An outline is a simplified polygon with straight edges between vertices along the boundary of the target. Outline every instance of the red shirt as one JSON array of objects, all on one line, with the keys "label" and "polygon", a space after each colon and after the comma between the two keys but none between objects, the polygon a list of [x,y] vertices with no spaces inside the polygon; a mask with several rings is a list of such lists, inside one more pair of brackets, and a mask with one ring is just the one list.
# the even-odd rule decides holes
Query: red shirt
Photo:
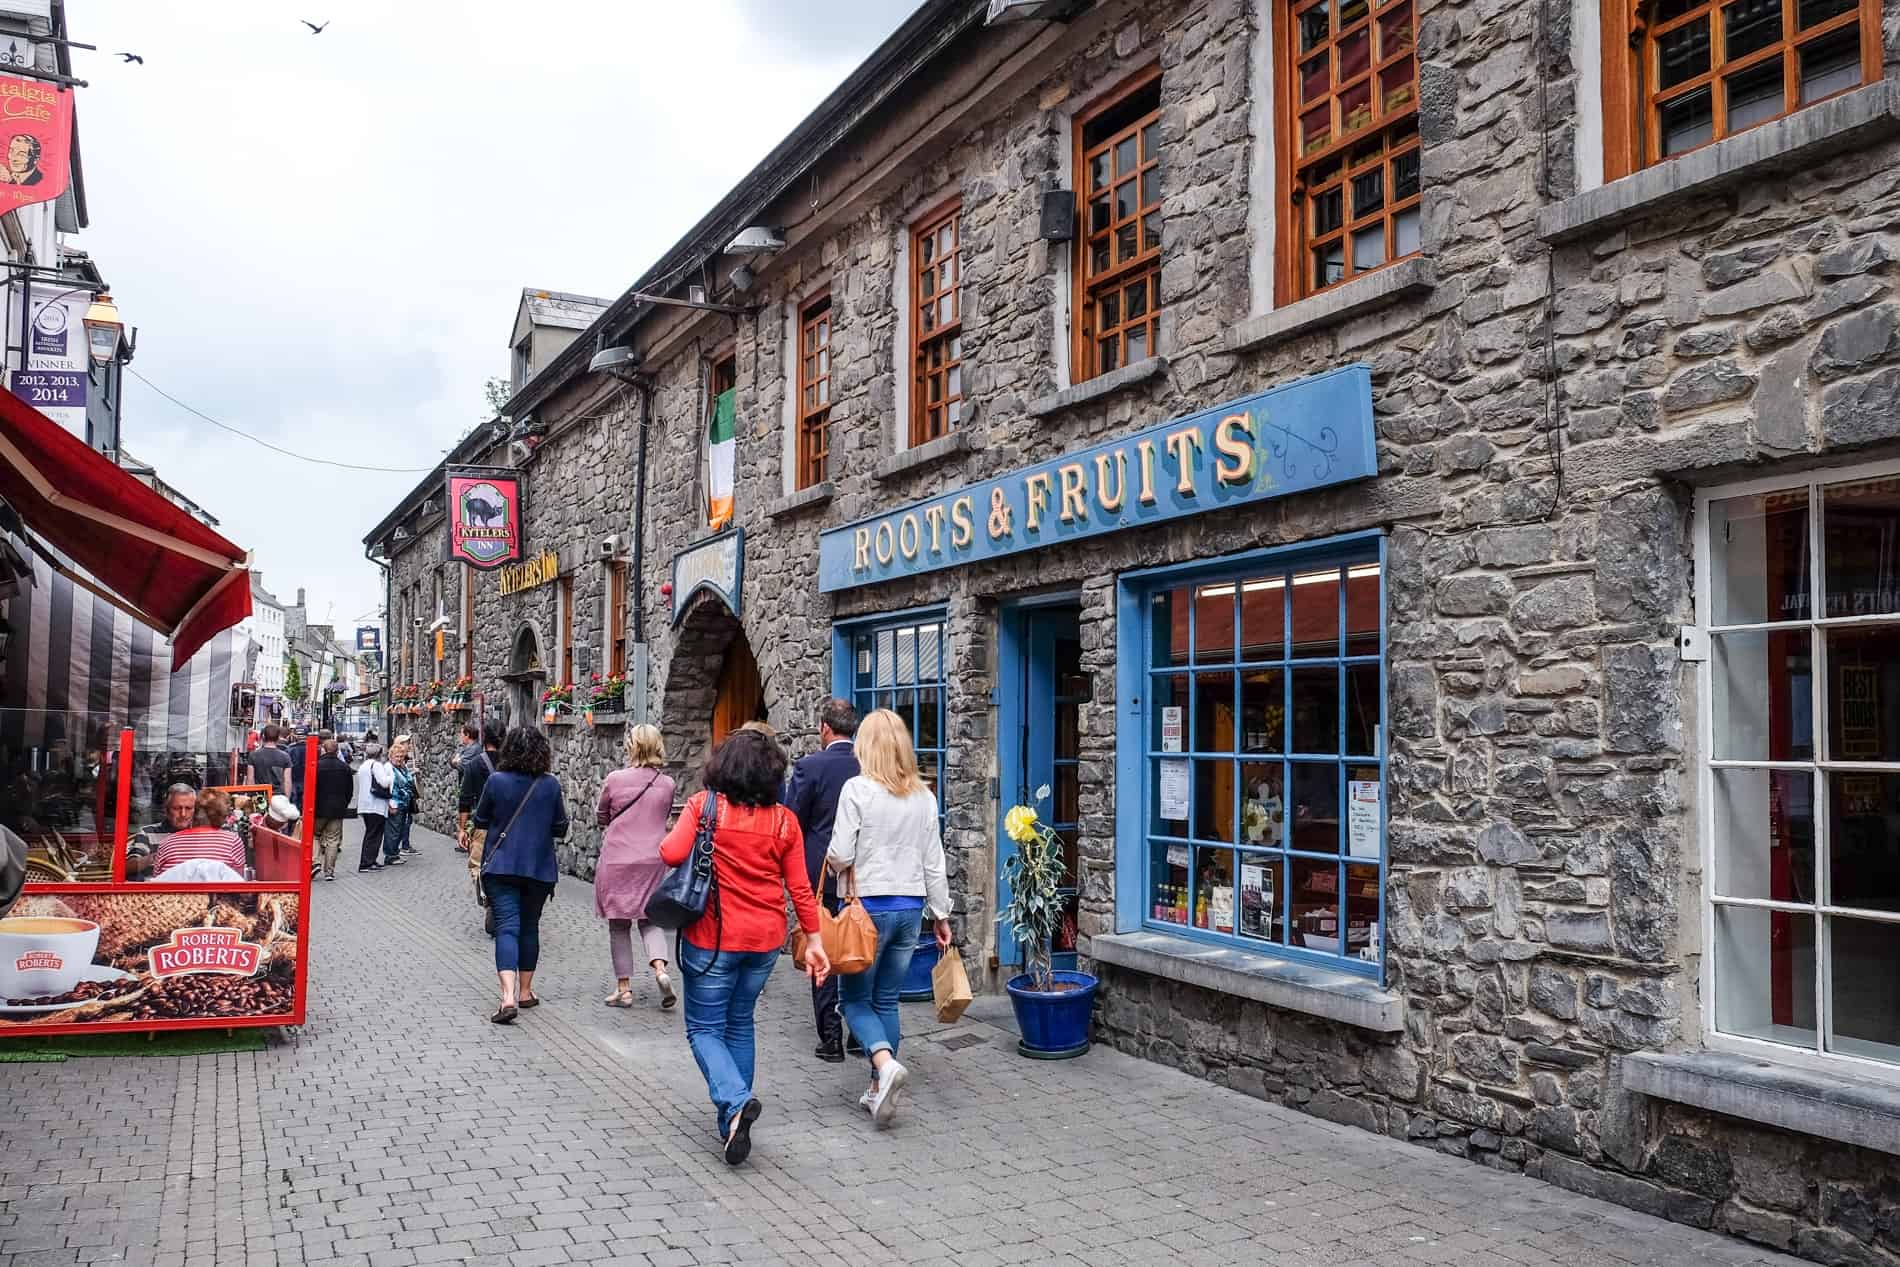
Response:
[{"label": "red shirt", "polygon": [[[723,797],[719,798],[714,836],[714,874],[717,885],[717,906],[709,905],[707,914],[684,930],[685,938],[699,948],[741,951],[778,951],[785,943],[784,893],[789,890],[802,929],[808,933],[819,932],[819,915],[805,868],[802,833],[795,817],[782,806],[757,808],[735,805]],[[676,866],[690,856],[706,792],[692,795],[661,844],[661,860]]]},{"label": "red shirt", "polygon": [[172,867],[192,859],[207,858],[223,863],[241,875],[248,864],[242,839],[235,833],[227,829],[206,827],[191,828],[169,835],[159,846],[154,861],[154,876],[161,875]]}]

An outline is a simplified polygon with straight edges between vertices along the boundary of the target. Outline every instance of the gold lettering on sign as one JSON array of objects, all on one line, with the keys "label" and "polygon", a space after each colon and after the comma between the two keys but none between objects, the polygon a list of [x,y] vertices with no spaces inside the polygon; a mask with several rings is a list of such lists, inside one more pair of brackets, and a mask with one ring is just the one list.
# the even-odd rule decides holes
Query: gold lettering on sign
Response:
[{"label": "gold lettering on sign", "polygon": [[1026,527],[1028,531],[1038,531],[1043,511],[1047,510],[1049,497],[1053,488],[1053,482],[1048,472],[1037,472],[1025,477],[1026,509]]},{"label": "gold lettering on sign", "polygon": [[974,535],[974,500],[966,495],[957,498],[951,505],[951,521],[952,525],[951,542],[953,549],[967,549],[972,543]]},{"label": "gold lettering on sign", "polygon": [[1215,447],[1224,459],[1216,467],[1216,477],[1220,482],[1231,484],[1245,483],[1251,479],[1255,458],[1251,417],[1247,413],[1228,415],[1218,423],[1215,430]]},{"label": "gold lettering on sign", "polygon": [[888,520],[876,525],[874,539],[874,550],[879,565],[889,565],[893,558],[893,530]]},{"label": "gold lettering on sign", "polygon": [[990,511],[987,522],[987,528],[990,539],[995,540],[1012,535],[1011,509],[1003,489],[999,485],[991,488],[991,498]]},{"label": "gold lettering on sign", "polygon": [[1154,482],[1155,445],[1148,439],[1141,439],[1136,443],[1140,458],[1140,477],[1138,500],[1143,505],[1154,505],[1157,500]]},{"label": "gold lettering on sign", "polygon": [[[1121,510],[1125,494],[1126,470],[1126,451],[1118,449],[1111,454],[1098,454],[1095,458],[1096,473],[1095,490],[1097,503],[1105,514],[1114,514]],[[1111,456],[1113,460],[1113,483],[1111,492]]]},{"label": "gold lettering on sign", "polygon": [[1085,468],[1079,463],[1066,463],[1057,470],[1060,487],[1060,520],[1065,523],[1087,520],[1086,483]]},{"label": "gold lettering on sign", "polygon": [[1180,496],[1192,496],[1194,492],[1194,470],[1196,461],[1205,444],[1203,437],[1198,427],[1188,427],[1171,432],[1165,439],[1166,446],[1176,462],[1178,474],[1176,490]]},{"label": "gold lettering on sign", "polygon": [[559,575],[559,564],[557,555],[551,551],[522,562],[505,566],[500,570],[498,581],[499,591],[504,596],[513,594],[551,582]]},{"label": "gold lettering on sign", "polygon": [[869,567],[870,534],[869,530],[863,527],[859,527],[854,530],[854,560],[853,567],[854,571],[862,571]]},{"label": "gold lettering on sign", "polygon": [[941,531],[946,512],[942,504],[933,504],[925,509],[924,514],[930,530],[930,553],[936,554],[941,552]]},{"label": "gold lettering on sign", "polygon": [[917,557],[921,536],[921,524],[915,513],[905,513],[899,521],[898,532],[898,549],[903,558],[909,561]]}]

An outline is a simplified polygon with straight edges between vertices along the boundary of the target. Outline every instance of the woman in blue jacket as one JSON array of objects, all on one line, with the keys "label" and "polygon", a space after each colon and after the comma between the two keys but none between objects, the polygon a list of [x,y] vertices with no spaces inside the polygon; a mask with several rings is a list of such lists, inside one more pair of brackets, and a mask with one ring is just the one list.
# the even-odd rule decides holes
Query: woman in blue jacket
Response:
[{"label": "woman in blue jacket", "polygon": [[554,842],[567,834],[568,822],[559,781],[549,774],[552,753],[547,739],[537,728],[516,727],[505,735],[496,772],[487,780],[473,814],[473,823],[487,831],[480,878],[495,920],[495,953],[501,1004],[490,1019],[498,1024],[513,1024],[520,1009],[534,1008],[540,1002],[532,987],[539,950],[538,928],[543,906],[556,886],[557,868]]}]

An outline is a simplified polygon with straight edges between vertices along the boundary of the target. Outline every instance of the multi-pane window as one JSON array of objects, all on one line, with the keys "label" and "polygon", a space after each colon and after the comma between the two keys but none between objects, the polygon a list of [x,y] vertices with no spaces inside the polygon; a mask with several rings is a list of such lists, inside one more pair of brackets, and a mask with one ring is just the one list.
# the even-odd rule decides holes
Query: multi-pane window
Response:
[{"label": "multi-pane window", "polygon": [[1900,524],[1900,464],[1793,482],[1714,492],[1702,499],[1704,592],[1700,598],[1708,633],[1703,830],[1707,839],[1708,919],[1714,1031],[1813,1051],[1900,1064],[1900,989],[1892,966],[1900,960]]},{"label": "multi-pane window", "polygon": [[1078,240],[1074,381],[1080,382],[1154,355],[1158,333],[1161,227],[1159,119],[1160,83],[1157,72],[1149,72],[1078,121],[1079,190],[1083,231]]},{"label": "multi-pane window", "polygon": [[832,311],[829,294],[810,301],[801,309],[799,327],[798,420],[796,440],[796,487],[802,489],[823,482],[826,476],[828,456],[828,425],[831,406],[832,352]]},{"label": "multi-pane window", "polygon": [[910,253],[914,367],[909,444],[915,446],[949,433],[960,420],[962,395],[959,281],[960,203],[951,203],[920,220],[912,232]]},{"label": "multi-pane window", "polygon": [[1283,303],[1319,291],[1418,251],[1420,236],[1420,151],[1414,0],[1312,0],[1278,7],[1284,19],[1275,42],[1283,103],[1283,174],[1287,236],[1280,299]]},{"label": "multi-pane window", "polygon": [[1381,565],[1376,544],[1349,553],[1162,574],[1143,583],[1145,665],[1149,683],[1143,698],[1145,827],[1141,914],[1147,925],[1310,957],[1376,976],[1382,957],[1385,726]]},{"label": "multi-pane window", "polygon": [[1820,100],[1873,81],[1880,76],[1880,5],[1870,0],[1647,0],[1637,5],[1607,5],[1604,11],[1616,21],[1606,32],[1628,25],[1629,39],[1606,41],[1606,157],[1609,176],[1618,176],[1781,117]]},{"label": "multi-pane window", "polygon": [[568,685],[574,683],[574,611],[573,576],[564,574],[558,580],[558,608],[560,685]]},{"label": "multi-pane window", "polygon": [[851,656],[851,700],[861,716],[875,708],[890,708],[904,718],[910,729],[922,777],[935,790],[941,814],[946,740],[946,674],[949,652],[943,616],[939,614],[892,624],[856,627],[845,633],[845,646]]},{"label": "multi-pane window", "polygon": [[627,594],[628,564],[620,559],[610,563],[608,594],[609,626],[611,634],[609,668],[609,675],[624,675],[627,667]]}]

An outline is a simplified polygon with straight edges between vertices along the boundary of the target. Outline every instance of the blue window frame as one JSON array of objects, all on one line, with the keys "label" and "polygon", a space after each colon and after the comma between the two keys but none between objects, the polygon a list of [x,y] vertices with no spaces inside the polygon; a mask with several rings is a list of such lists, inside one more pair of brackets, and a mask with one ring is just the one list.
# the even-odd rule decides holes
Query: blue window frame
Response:
[{"label": "blue window frame", "polygon": [[941,817],[943,802],[943,776],[946,746],[946,673],[950,658],[945,611],[934,607],[833,626],[833,692],[851,701],[861,716],[878,707],[895,710],[909,725],[922,777],[935,791]]},{"label": "blue window frame", "polygon": [[1119,596],[1119,648],[1117,928],[1146,927],[1320,962],[1372,976],[1382,972],[1387,728],[1382,537],[1372,534],[1123,576]]}]

